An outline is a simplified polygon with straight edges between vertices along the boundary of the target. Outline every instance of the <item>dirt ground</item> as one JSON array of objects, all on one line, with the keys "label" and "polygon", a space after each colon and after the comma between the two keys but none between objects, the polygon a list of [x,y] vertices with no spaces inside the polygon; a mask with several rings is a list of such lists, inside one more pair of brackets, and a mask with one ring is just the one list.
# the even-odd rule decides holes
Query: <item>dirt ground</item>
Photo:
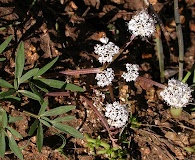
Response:
[{"label": "dirt ground", "polygon": [[[101,88],[97,86],[94,74],[71,76],[57,74],[61,71],[88,68],[93,68],[101,67],[94,52],[94,48],[95,44],[99,43],[99,38],[103,35],[107,35],[111,41],[121,47],[125,44],[130,35],[126,24],[136,12],[146,7],[143,0],[110,0],[106,1],[100,0],[36,0],[32,1],[12,0],[0,0],[0,27],[7,27],[0,31],[1,44],[9,35],[13,35],[13,39],[1,56],[6,57],[6,61],[0,63],[0,77],[9,81],[13,80],[14,76],[14,60],[16,48],[19,42],[23,41],[25,45],[25,71],[35,67],[40,68],[49,62],[55,57],[59,56],[59,60],[45,76],[50,78],[63,80],[85,88],[85,93],[72,93],[70,97],[53,97],[49,98],[50,105],[61,106],[59,105],[70,104],[76,105],[76,109],[69,114],[76,116],[76,120],[68,123],[78,129],[83,133],[87,133],[91,138],[97,138],[99,134],[103,140],[111,143],[107,132],[101,122],[99,118],[91,108],[83,104],[79,98],[80,94],[87,96],[90,100],[99,104],[98,109],[101,113],[105,112],[102,103],[111,103],[111,99],[108,88]],[[133,129],[130,124],[124,130],[128,143],[118,143],[122,148],[128,151],[124,159],[139,160],[195,160],[195,155],[186,151],[184,147],[195,145],[195,112],[189,110],[195,106],[190,105],[184,109],[180,117],[176,119],[171,117],[168,106],[164,103],[159,95],[160,89],[156,87],[152,87],[144,90],[139,83],[126,83],[117,75],[112,86],[114,97],[118,101],[128,97],[127,102],[129,109],[132,113],[142,125]],[[17,141],[19,146],[24,146],[30,138],[29,145],[22,150],[25,160],[64,160],[68,159],[83,160],[108,159],[104,155],[94,156],[86,145],[86,140],[76,139],[67,135],[66,145],[61,152],[57,150],[63,141],[58,136],[54,135],[52,129],[45,129],[44,136],[44,145],[40,154],[36,146],[36,136],[29,137],[27,133],[32,122],[32,118],[15,109],[14,104],[7,102],[3,102],[2,105],[11,116],[23,116],[22,120],[15,123],[15,129],[25,138]],[[120,64],[131,63],[137,63],[140,67],[140,72],[141,76],[149,78],[160,83],[160,74],[158,64],[158,59],[155,47],[154,36],[145,41],[138,37],[134,40],[116,60],[111,66],[120,75],[126,68]],[[178,49],[177,38],[174,19],[174,4],[172,0],[149,0],[165,27],[169,34],[168,36],[162,32],[161,39],[162,37],[166,71],[166,83],[168,78],[177,77],[178,63]],[[184,74],[191,68],[195,60],[195,0],[179,0],[179,9],[183,32],[185,52],[184,65]],[[31,104],[24,98],[24,109],[36,113],[38,109],[35,104]],[[13,154],[7,151],[4,160],[9,160],[18,159]],[[94,90],[98,90],[107,95],[104,99],[97,95]],[[191,76],[187,82],[191,85],[192,80]],[[117,133],[121,133],[120,129]]]}]

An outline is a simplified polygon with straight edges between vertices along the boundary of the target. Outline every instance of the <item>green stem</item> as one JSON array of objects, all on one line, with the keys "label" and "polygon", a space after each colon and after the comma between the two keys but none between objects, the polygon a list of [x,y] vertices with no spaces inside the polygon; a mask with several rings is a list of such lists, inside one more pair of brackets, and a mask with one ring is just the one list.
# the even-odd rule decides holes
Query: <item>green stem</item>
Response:
[{"label": "green stem", "polygon": [[176,29],[178,39],[179,53],[179,74],[178,79],[181,80],[182,80],[183,76],[183,67],[184,63],[183,65],[184,61],[184,47],[183,36],[182,29],[180,21],[180,17],[178,9],[179,9],[178,2],[178,0],[174,0],[174,13],[175,17]]},{"label": "green stem", "polygon": [[164,72],[164,60],[163,47],[161,37],[161,33],[160,26],[158,25],[156,26],[157,30],[156,35],[156,41],[155,39],[156,43],[156,51],[158,56],[159,62],[160,75],[161,83],[164,83],[165,79]]},{"label": "green stem", "polygon": [[195,63],[194,63],[191,69],[190,68],[190,72],[189,70],[186,75],[183,79],[182,82],[185,83],[186,83],[186,82],[194,70],[195,73]]},{"label": "green stem", "polygon": [[38,119],[39,117],[39,116],[27,111],[23,110],[23,114],[24,113],[34,118]]}]

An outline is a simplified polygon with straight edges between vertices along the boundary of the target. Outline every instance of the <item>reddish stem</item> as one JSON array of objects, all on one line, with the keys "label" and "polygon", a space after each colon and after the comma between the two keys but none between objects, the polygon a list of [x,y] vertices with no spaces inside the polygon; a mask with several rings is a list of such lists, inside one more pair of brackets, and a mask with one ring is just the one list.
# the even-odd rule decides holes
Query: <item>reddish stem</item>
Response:
[{"label": "reddish stem", "polygon": [[97,73],[101,72],[101,69],[99,68],[89,68],[87,69],[73,70],[68,70],[59,72],[62,74],[71,75],[88,74],[93,73]]}]

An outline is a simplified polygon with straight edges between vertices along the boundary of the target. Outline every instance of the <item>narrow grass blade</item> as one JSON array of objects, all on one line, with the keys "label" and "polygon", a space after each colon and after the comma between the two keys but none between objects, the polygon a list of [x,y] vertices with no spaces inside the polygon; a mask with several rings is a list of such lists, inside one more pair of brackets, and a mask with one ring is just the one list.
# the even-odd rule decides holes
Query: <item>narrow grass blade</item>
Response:
[{"label": "narrow grass blade", "polygon": [[36,77],[40,76],[50,69],[55,63],[58,59],[60,57],[57,57],[54,59],[46,65],[40,69],[34,77]]},{"label": "narrow grass blade", "polygon": [[10,148],[17,157],[21,160],[23,160],[23,156],[22,153],[15,140],[11,133],[8,134],[9,146]]},{"label": "narrow grass blade", "polygon": [[30,70],[22,76],[19,80],[19,84],[23,83],[24,82],[32,77],[36,74],[37,74],[37,73],[39,69],[37,68],[35,68]]},{"label": "narrow grass blade", "polygon": [[5,138],[5,134],[3,129],[1,129],[0,132],[0,145],[1,143],[0,152],[0,157],[3,158],[5,153],[6,147]]},{"label": "narrow grass blade", "polygon": [[10,83],[3,79],[0,79],[0,86],[6,88],[13,88],[15,87],[10,84]]},{"label": "narrow grass blade", "polygon": [[10,42],[12,38],[12,36],[9,36],[0,46],[0,54],[3,52]]},{"label": "narrow grass blade", "polygon": [[25,43],[21,42],[18,47],[17,54],[16,52],[15,65],[15,77],[16,79],[20,79],[21,76],[24,68],[25,59],[24,48],[24,44]]},{"label": "narrow grass blade", "polygon": [[73,106],[69,105],[71,106],[61,106],[50,110],[43,113],[41,116],[54,116],[65,113],[76,108],[77,107]]},{"label": "narrow grass blade", "polygon": [[66,133],[71,135],[77,138],[81,138],[82,140],[83,136],[79,131],[72,127],[61,123],[53,123],[53,126],[59,130]]},{"label": "narrow grass blade", "polygon": [[37,95],[29,91],[25,90],[18,90],[18,92],[27,97],[38,101],[41,101],[41,98]]},{"label": "narrow grass blade", "polygon": [[38,150],[40,153],[43,145],[43,132],[42,123],[39,123],[39,125],[37,131],[37,136],[36,134],[37,140],[36,142]]}]

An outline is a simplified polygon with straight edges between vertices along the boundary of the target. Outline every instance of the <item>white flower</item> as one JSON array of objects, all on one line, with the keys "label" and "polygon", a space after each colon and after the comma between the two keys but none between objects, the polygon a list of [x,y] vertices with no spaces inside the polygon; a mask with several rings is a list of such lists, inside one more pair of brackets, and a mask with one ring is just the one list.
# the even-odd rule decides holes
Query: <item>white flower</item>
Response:
[{"label": "white flower", "polygon": [[176,108],[186,107],[186,106],[191,100],[191,94],[192,90],[188,86],[187,84],[183,83],[180,81],[173,79],[172,79],[168,81],[168,85],[164,90],[160,92],[161,97],[166,101],[169,106]]},{"label": "white flower", "polygon": [[122,105],[118,103],[120,102],[115,102],[112,104],[107,104],[105,110],[106,110],[105,112],[105,116],[108,117],[108,123],[109,125],[117,128],[121,128],[122,127],[127,123],[128,119],[128,114],[129,116],[128,111],[126,105]]},{"label": "white flower", "polygon": [[96,44],[96,46],[94,48],[94,52],[99,55],[99,58],[98,59],[100,63],[111,62],[112,62],[112,57],[119,52],[119,47],[114,44],[113,42],[109,42],[109,43],[101,45],[100,44]]},{"label": "white flower", "polygon": [[139,75],[138,70],[139,72],[139,66],[136,64],[129,64],[127,63],[126,65],[127,73],[124,72],[122,75],[122,77],[127,81],[125,82],[135,81],[136,79]]},{"label": "white flower", "polygon": [[112,68],[106,68],[108,69],[101,72],[102,73],[97,73],[95,79],[98,80],[97,85],[101,87],[107,86],[112,83],[112,81],[114,78],[114,70],[113,72]]},{"label": "white flower", "polygon": [[143,10],[136,15],[132,17],[132,19],[127,23],[128,27],[128,29],[134,36],[149,37],[156,31],[155,24],[156,21],[149,15],[146,9]]},{"label": "white flower", "polygon": [[106,37],[102,37],[101,39],[100,37],[100,42],[104,43],[102,44],[107,44],[109,40],[110,39]]}]

